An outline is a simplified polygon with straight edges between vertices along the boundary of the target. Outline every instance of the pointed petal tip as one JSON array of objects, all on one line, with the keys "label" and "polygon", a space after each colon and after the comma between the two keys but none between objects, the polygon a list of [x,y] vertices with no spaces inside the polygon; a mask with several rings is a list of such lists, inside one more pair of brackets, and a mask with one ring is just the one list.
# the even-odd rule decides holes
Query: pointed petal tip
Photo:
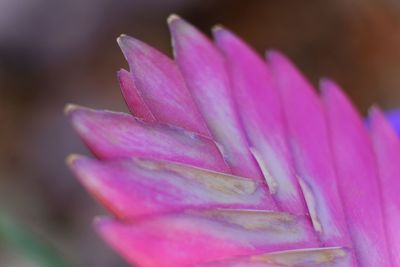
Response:
[{"label": "pointed petal tip", "polygon": [[106,216],[98,216],[94,217],[93,221],[93,225],[96,226],[100,224],[102,224],[103,221],[107,221],[111,219],[110,218]]},{"label": "pointed petal tip", "polygon": [[106,227],[111,223],[113,223],[115,219],[112,218],[108,216],[96,216],[93,220],[93,225],[97,232],[99,232],[101,235],[104,231],[104,227]]},{"label": "pointed petal tip", "polygon": [[169,15],[167,19],[167,23],[170,24],[174,23],[176,21],[182,20],[182,18],[178,15],[173,13]]},{"label": "pointed petal tip", "polygon": [[127,57],[126,53],[131,49],[132,49],[132,42],[138,41],[136,39],[125,34],[121,34],[117,39],[117,42],[125,57]]},{"label": "pointed petal tip", "polygon": [[142,41],[131,36],[125,34],[121,34],[117,39],[117,42],[127,61],[129,62],[129,58],[133,56],[135,56],[135,52],[140,51],[145,51],[149,49],[149,45],[148,45]]},{"label": "pointed petal tip", "polygon": [[223,26],[219,24],[213,26],[211,30],[214,41],[217,46],[221,48],[222,47],[224,47],[223,43],[228,39],[228,40],[233,37],[232,36],[233,34],[227,29]]},{"label": "pointed petal tip", "polygon": [[326,87],[330,85],[330,83],[333,83],[333,80],[327,77],[321,77],[319,80],[319,87],[321,88]]},{"label": "pointed petal tip", "polygon": [[234,33],[221,24],[217,24],[212,27],[212,34],[217,45],[221,42],[222,42],[226,39],[239,39]]},{"label": "pointed petal tip", "polygon": [[126,46],[126,40],[130,37],[125,34],[120,34],[122,35],[118,36],[116,40],[118,44],[122,51],[124,51],[124,47]]},{"label": "pointed petal tip", "polygon": [[112,240],[114,233],[117,229],[118,227],[123,225],[123,222],[113,217],[112,217],[104,215],[102,216],[96,216],[93,220],[92,224],[95,230],[104,240],[108,240],[108,241]]},{"label": "pointed petal tip", "polygon": [[93,175],[93,171],[91,171],[93,165],[97,165],[98,161],[94,159],[89,157],[77,154],[70,154],[66,159],[66,164],[69,168],[75,175],[78,181],[82,183],[90,192],[96,183],[97,177],[96,175]]},{"label": "pointed petal tip", "polygon": [[266,49],[265,56],[268,61],[274,61],[274,60],[286,58],[282,52],[276,49],[268,49],[267,51]]},{"label": "pointed petal tip", "polygon": [[382,111],[378,105],[372,105],[368,110],[368,115],[367,120],[366,122],[368,127],[372,132],[373,133],[375,128],[376,129],[382,127],[382,124],[385,124],[387,121],[388,125],[390,123],[388,122],[384,112]]},{"label": "pointed petal tip", "polygon": [[79,111],[94,111],[94,109],[93,109],[79,105],[73,104],[67,104],[64,109],[64,114],[68,117],[69,117],[74,113],[78,112]]},{"label": "pointed petal tip", "polygon": [[211,28],[213,34],[216,35],[217,35],[221,33],[228,32],[228,30],[221,24],[217,24],[213,26],[212,29]]},{"label": "pointed petal tip", "polygon": [[338,89],[338,85],[331,79],[326,77],[322,77],[319,81],[319,90],[322,98],[326,98],[330,96],[330,94],[335,93]]},{"label": "pointed petal tip", "polygon": [[274,68],[274,66],[277,67],[282,67],[287,66],[285,67],[293,68],[297,70],[297,67],[289,57],[281,51],[273,48],[274,49],[270,49],[266,50],[265,54],[265,58],[267,62],[268,65]]},{"label": "pointed petal tip", "polygon": [[380,107],[376,104],[373,104],[368,110],[368,116],[371,118],[377,116],[383,116],[383,112]]},{"label": "pointed petal tip", "polygon": [[84,109],[84,107],[79,105],[68,103],[70,104],[65,105],[64,109],[64,113],[67,117],[69,115],[76,110],[80,109]]},{"label": "pointed petal tip", "polygon": [[75,154],[71,154],[65,160],[66,164],[75,175],[77,179],[85,184],[95,179],[97,178],[93,175],[89,175],[91,171],[87,172],[94,164],[98,164],[97,160],[83,155]]},{"label": "pointed petal tip", "polygon": [[82,155],[76,154],[72,154],[68,156],[65,161],[67,165],[71,168],[73,168],[73,167],[78,160],[79,162],[79,160],[87,158],[87,157]]},{"label": "pointed petal tip", "polygon": [[120,34],[117,38],[116,40],[119,45],[121,45],[121,44],[123,41],[125,39],[129,36],[125,34]]},{"label": "pointed petal tip", "polygon": [[352,103],[350,99],[340,86],[333,80],[325,77],[320,79],[319,84],[319,88],[322,100],[322,101],[326,102],[327,101],[333,101],[333,99],[338,99],[335,101],[339,101],[339,99],[341,99],[340,101],[344,101]]},{"label": "pointed petal tip", "polygon": [[167,21],[170,32],[173,38],[175,34],[181,35],[180,34],[189,32],[194,31],[192,30],[198,31],[198,29],[190,23],[181,17],[175,14],[171,14],[168,18]]},{"label": "pointed petal tip", "polygon": [[64,108],[64,114],[67,115],[73,110],[76,109],[76,105],[74,104],[69,104],[71,103],[67,104],[66,104]]},{"label": "pointed petal tip", "polygon": [[120,78],[120,76],[128,74],[130,72],[127,70],[122,68],[118,70],[117,73],[117,77]]}]

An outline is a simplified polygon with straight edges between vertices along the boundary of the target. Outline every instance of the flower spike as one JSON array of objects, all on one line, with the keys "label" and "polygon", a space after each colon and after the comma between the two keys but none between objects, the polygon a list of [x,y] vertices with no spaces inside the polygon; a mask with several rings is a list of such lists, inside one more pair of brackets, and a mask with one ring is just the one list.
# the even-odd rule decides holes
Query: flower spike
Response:
[{"label": "flower spike", "polygon": [[213,28],[214,43],[193,26],[174,14],[167,19],[173,42],[174,60],[141,41],[125,35],[117,39],[129,65],[129,71],[121,69],[118,73],[121,90],[131,114],[95,110],[72,105],[67,106],[66,115],[78,134],[97,158],[71,155],[66,162],[84,187],[112,213],[112,218],[96,220],[95,226],[101,236],[134,267],[315,267],[400,266],[400,236],[398,232],[400,204],[400,140],[382,112],[375,108],[370,111],[369,130],[348,99],[334,82],[326,79],[321,81],[322,97],[318,95],[312,86],[288,58],[276,51],[269,52],[266,61],[235,34],[220,26]]}]

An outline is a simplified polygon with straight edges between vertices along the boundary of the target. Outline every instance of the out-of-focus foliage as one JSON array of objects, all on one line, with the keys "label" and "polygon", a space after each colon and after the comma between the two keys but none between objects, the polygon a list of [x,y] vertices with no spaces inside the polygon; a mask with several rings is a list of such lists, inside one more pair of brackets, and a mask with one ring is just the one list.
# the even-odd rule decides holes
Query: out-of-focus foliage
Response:
[{"label": "out-of-focus foliage", "polygon": [[27,261],[35,263],[39,266],[44,267],[69,267],[66,262],[50,244],[39,238],[10,218],[0,214],[0,244],[9,248],[19,255],[26,258]]}]

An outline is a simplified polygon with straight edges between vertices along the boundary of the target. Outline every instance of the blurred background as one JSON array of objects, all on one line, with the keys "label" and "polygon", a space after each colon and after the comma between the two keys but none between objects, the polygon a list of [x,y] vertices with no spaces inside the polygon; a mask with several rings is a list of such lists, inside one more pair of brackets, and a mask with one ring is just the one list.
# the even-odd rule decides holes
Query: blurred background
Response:
[{"label": "blurred background", "polygon": [[87,153],[77,136],[71,130],[63,114],[64,105],[71,102],[91,107],[126,111],[116,80],[116,70],[128,67],[115,41],[118,34],[125,33],[145,41],[171,55],[166,19],[170,13],[177,13],[208,33],[213,24],[220,23],[236,32],[262,53],[268,48],[275,48],[287,53],[316,85],[320,76],[332,77],[344,87],[364,114],[371,104],[378,104],[385,108],[400,106],[400,1],[392,0],[273,1],[239,0],[70,0],[66,1],[44,0],[0,0],[0,266],[27,267],[43,266],[116,267],[128,266],[97,237],[91,226],[93,217],[99,214],[106,214],[84,191],[65,166],[64,159],[70,152]]}]

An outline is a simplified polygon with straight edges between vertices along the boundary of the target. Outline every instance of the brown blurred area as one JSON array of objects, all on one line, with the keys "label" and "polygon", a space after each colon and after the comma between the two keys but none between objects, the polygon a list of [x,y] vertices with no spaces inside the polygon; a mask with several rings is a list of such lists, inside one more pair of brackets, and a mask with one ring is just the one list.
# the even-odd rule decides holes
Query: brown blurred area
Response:
[{"label": "brown blurred area", "polygon": [[[287,53],[316,85],[320,76],[332,77],[344,87],[363,113],[375,102],[385,108],[400,106],[400,2],[395,0],[278,1],[200,0],[76,0],[64,1],[42,0],[0,0],[0,213],[8,214],[43,238],[50,241],[75,266],[109,267],[128,266],[97,237],[91,226],[94,215],[106,214],[84,191],[65,166],[64,159],[70,152],[88,153],[70,128],[63,114],[64,105],[71,102],[91,107],[126,111],[116,80],[116,70],[128,67],[115,41],[118,34],[125,33],[136,37],[170,54],[170,44],[165,20],[170,13],[177,13],[207,32],[215,23],[221,23],[243,37],[262,54],[268,48],[275,48]],[[0,245],[0,266],[28,267],[33,265]]]}]

